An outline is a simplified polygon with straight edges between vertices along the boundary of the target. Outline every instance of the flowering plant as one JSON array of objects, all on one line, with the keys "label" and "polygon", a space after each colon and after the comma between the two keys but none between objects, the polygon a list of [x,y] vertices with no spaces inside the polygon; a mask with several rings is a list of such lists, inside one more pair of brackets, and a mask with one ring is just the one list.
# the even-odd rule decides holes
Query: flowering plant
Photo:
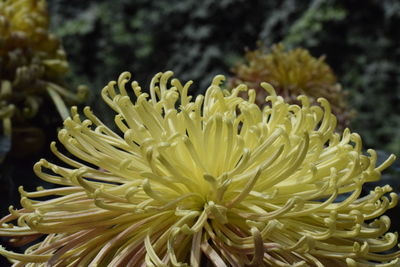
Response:
[{"label": "flowering plant", "polygon": [[334,114],[338,120],[338,125],[341,130],[348,126],[354,112],[348,108],[345,100],[346,92],[342,90],[341,86],[338,82],[331,68],[325,61],[324,55],[318,58],[313,57],[308,50],[301,48],[285,51],[283,44],[277,44],[272,46],[270,51],[261,46],[257,49],[253,51],[247,51],[245,55],[245,62],[237,65],[232,69],[234,75],[230,82],[233,87],[243,82],[257,91],[256,103],[259,105],[265,105],[265,98],[267,94],[264,89],[260,86],[261,82],[267,82],[271,84],[279,95],[280,95],[289,103],[293,104],[298,103],[298,95],[305,95],[310,98],[312,103],[316,103],[318,98],[322,97],[328,100]]},{"label": "flowering plant", "polygon": [[64,101],[75,104],[83,101],[87,94],[87,87],[79,86],[77,94],[65,88],[63,80],[68,69],[68,65],[63,47],[58,39],[48,31],[49,19],[45,0],[0,0],[0,7],[0,119],[3,123],[2,130],[5,136],[12,136],[12,124],[27,128],[27,120],[34,117],[38,114],[39,109],[47,97],[51,98],[62,118],[68,117],[69,113]]},{"label": "flowering plant", "polygon": [[[300,105],[287,104],[267,82],[261,85],[269,95],[265,98],[269,104],[261,108],[255,104],[256,92],[242,83],[231,91],[220,89],[224,76],[216,76],[204,96],[200,95],[193,100],[188,94],[191,81],[183,85],[176,79],[170,80],[172,72],[159,73],[152,78],[149,93],[144,93],[136,81],[129,83],[137,100],[132,102],[127,86],[131,76],[125,71],[116,82],[110,82],[102,91],[103,100],[116,112],[115,123],[121,134],[115,132],[101,122],[87,106],[84,110],[85,120],[73,107],[71,117],[65,120],[64,127],[59,133],[59,139],[71,157],[57,149],[55,141],[51,145],[51,151],[66,164],[58,165],[42,159],[34,167],[34,171],[41,179],[60,186],[52,189],[39,188],[36,192],[27,192],[20,188],[22,208],[17,210],[10,206],[10,214],[1,219],[0,235],[12,237],[11,243],[21,246],[41,238],[21,255],[1,248],[0,253],[20,267],[31,262],[35,266],[49,265],[67,266],[199,266],[206,260],[216,266],[284,266],[327,265],[398,266],[400,251],[387,252],[397,244],[397,233],[387,233],[391,220],[382,213],[397,204],[397,195],[391,192],[390,186],[377,187],[366,196],[360,197],[363,183],[379,180],[382,171],[396,159],[392,154],[381,166],[376,166],[376,152],[368,149],[369,156],[362,154],[361,136],[346,129],[342,135],[334,132],[336,120],[327,101],[322,98],[318,100],[323,108],[310,104],[309,97],[299,96]],[[241,91],[248,91],[248,100],[238,96]]]}]

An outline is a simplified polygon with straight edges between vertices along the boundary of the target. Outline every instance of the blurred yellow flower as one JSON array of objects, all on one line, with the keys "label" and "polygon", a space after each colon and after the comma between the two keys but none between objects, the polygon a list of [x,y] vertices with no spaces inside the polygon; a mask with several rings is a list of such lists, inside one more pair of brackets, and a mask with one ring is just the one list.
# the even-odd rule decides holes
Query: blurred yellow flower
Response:
[{"label": "blurred yellow flower", "polygon": [[78,88],[77,94],[66,89],[63,85],[63,80],[68,68],[65,53],[58,39],[52,34],[48,32],[49,16],[48,18],[46,0],[0,0],[0,7],[0,120],[3,120],[3,131],[5,135],[11,135],[11,122],[18,124],[24,124],[27,119],[35,116],[46,97],[50,96],[63,119],[67,118],[69,113],[64,101],[75,103],[82,102],[86,95],[87,89],[83,87]]},{"label": "blurred yellow flower", "polygon": [[[0,253],[19,266],[30,263],[35,266],[130,266],[204,266],[205,261],[216,266],[345,266],[399,266],[399,250],[387,252],[397,245],[397,234],[388,232],[391,220],[382,214],[397,204],[397,195],[391,192],[390,186],[377,187],[366,196],[360,196],[363,183],[380,180],[381,172],[395,160],[394,154],[377,167],[375,150],[368,150],[369,155],[363,155],[360,136],[347,130],[341,135],[334,132],[336,120],[327,101],[322,98],[318,100],[322,107],[315,105],[311,106],[307,97],[299,96],[300,105],[289,105],[268,83],[261,84],[269,95],[266,100],[269,104],[260,109],[255,103],[255,91],[242,84],[230,91],[220,89],[224,76],[216,76],[204,96],[199,94],[194,101],[187,94],[191,81],[183,85],[176,79],[170,80],[172,72],[159,73],[152,79],[149,94],[143,92],[137,82],[129,83],[134,92],[127,91],[130,74],[126,72],[121,74],[117,82],[110,82],[102,91],[103,100],[116,112],[115,123],[122,134],[115,133],[98,119],[87,106],[84,110],[85,119],[73,107],[71,117],[65,120],[64,127],[59,133],[59,139],[70,156],[58,150],[55,143],[51,144],[52,152],[66,164],[60,166],[42,159],[34,167],[34,171],[41,179],[60,186],[53,189],[40,188],[35,192],[27,192],[20,188],[22,209],[16,210],[10,206],[10,214],[1,219],[0,235],[11,237],[11,243],[18,246],[37,241],[21,255],[1,248]],[[238,95],[241,91],[248,91],[248,101]],[[132,102],[130,94],[134,94],[136,100]]]},{"label": "blurred yellow flower", "polygon": [[286,52],[282,44],[272,45],[270,52],[260,45],[259,49],[252,51],[248,51],[245,56],[246,61],[242,64],[239,64],[232,69],[234,76],[231,80],[231,86],[234,87],[240,83],[244,83],[257,91],[257,96],[256,103],[261,106],[265,104],[264,100],[267,94],[260,85],[261,82],[268,82],[274,87],[278,95],[283,96],[286,101],[292,104],[298,103],[297,97],[300,95],[305,95],[309,97],[313,103],[316,103],[318,98],[322,97],[327,99],[331,105],[333,113],[337,116],[339,125],[342,131],[349,123],[353,113],[346,105],[345,94],[328,64],[325,62],[325,56],[317,58],[311,56],[308,50],[300,48],[290,50]]}]

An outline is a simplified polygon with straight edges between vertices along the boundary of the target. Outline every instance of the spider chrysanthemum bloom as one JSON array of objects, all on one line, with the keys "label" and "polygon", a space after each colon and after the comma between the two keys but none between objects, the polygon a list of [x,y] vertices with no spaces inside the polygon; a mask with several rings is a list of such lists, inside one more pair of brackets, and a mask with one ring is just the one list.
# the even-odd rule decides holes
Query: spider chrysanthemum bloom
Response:
[{"label": "spider chrysanthemum bloom", "polygon": [[11,121],[15,124],[25,124],[28,119],[35,116],[46,97],[50,96],[64,120],[69,114],[63,101],[74,103],[82,102],[86,94],[86,88],[80,87],[77,94],[63,87],[63,80],[68,68],[65,53],[58,39],[48,31],[49,21],[46,2],[42,0],[0,0],[0,118],[3,122],[3,130],[6,135],[11,133]]},{"label": "spider chrysanthemum bloom", "polygon": [[248,101],[237,95],[242,91],[247,91],[246,85],[240,85],[231,91],[222,90],[220,86],[223,76],[216,76],[204,96],[200,95],[193,101],[187,94],[191,81],[183,85],[176,79],[169,80],[173,72],[159,73],[152,80],[149,94],[142,92],[137,82],[130,83],[137,100],[132,101],[127,90],[130,74],[126,72],[119,77],[118,83],[110,82],[102,91],[103,100],[116,112],[115,122],[121,133],[115,133],[98,119],[87,106],[84,110],[85,120],[74,108],[59,134],[59,139],[71,156],[64,154],[51,143],[52,152],[66,164],[60,167],[43,159],[34,166],[34,171],[41,179],[61,186],[53,189],[40,189],[36,192],[27,192],[20,188],[22,209],[16,210],[10,206],[10,214],[1,220],[0,235],[12,237],[11,243],[21,246],[44,236],[21,255],[1,248],[0,253],[15,262],[15,267],[30,263],[57,266],[202,266],[206,263],[217,266],[321,266],[328,264],[356,266],[358,262],[366,266],[398,266],[400,251],[388,251],[397,245],[397,233],[387,233],[391,220],[382,214],[397,204],[397,195],[391,192],[390,186],[378,187],[366,196],[360,197],[363,183],[379,180],[381,171],[390,165],[396,157],[390,156],[381,166],[376,166],[376,152],[370,149],[367,156],[361,152],[361,140],[358,134],[345,130],[342,136],[334,132],[336,121],[325,98],[318,99],[322,106],[310,106],[308,97],[300,96],[301,105],[289,105],[267,83],[262,84],[269,95],[262,111],[255,103],[256,95],[254,90],[248,90]]},{"label": "spider chrysanthemum bloom", "polygon": [[345,97],[345,93],[341,88],[331,68],[325,61],[325,57],[323,56],[316,58],[311,55],[308,50],[300,48],[287,51],[286,52],[282,44],[272,45],[270,52],[261,46],[257,50],[245,52],[245,62],[236,66],[232,70],[234,77],[230,80],[233,87],[241,83],[246,83],[249,87],[254,88],[257,92],[256,104],[263,106],[265,103],[264,99],[266,95],[265,91],[260,85],[261,82],[268,82],[274,87],[278,95],[283,96],[286,101],[292,104],[297,103],[297,97],[300,95],[306,95],[315,103],[319,97],[327,98],[342,130],[348,125],[353,114],[346,106]]}]

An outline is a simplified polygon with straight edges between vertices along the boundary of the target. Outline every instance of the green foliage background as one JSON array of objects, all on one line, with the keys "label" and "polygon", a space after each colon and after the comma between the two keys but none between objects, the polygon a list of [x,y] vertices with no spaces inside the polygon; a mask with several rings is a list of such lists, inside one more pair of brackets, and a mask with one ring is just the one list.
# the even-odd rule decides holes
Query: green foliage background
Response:
[{"label": "green foliage background", "polygon": [[327,55],[327,61],[333,68],[345,90],[349,91],[349,106],[356,109],[357,115],[350,128],[361,134],[366,146],[400,154],[400,36],[398,26],[400,22],[400,2],[393,0],[382,1],[374,0],[359,1],[321,0],[306,1],[294,0],[275,1],[239,0],[206,1],[188,0],[135,0],[93,1],[49,0],[53,31],[62,39],[72,67],[71,82],[88,84],[92,90],[92,100],[97,109],[104,108],[97,101],[100,89],[110,80],[116,79],[119,73],[126,70],[131,71],[144,88],[152,75],[160,71],[171,69],[182,80],[194,80],[193,94],[203,92],[214,75],[220,73],[228,75],[230,68],[242,58],[245,48],[255,48],[257,40],[269,46],[277,42],[283,42],[287,48],[302,47],[309,49],[314,56]]}]

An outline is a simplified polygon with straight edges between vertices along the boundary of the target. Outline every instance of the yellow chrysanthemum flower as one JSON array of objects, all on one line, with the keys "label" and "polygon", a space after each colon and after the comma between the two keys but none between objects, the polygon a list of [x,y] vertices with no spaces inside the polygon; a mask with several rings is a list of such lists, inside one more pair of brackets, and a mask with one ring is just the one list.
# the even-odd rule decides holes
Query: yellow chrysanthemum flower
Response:
[{"label": "yellow chrysanthemum flower", "polygon": [[380,173],[394,161],[395,155],[390,156],[381,166],[375,166],[377,157],[374,150],[368,150],[369,155],[363,155],[360,136],[345,129],[342,136],[334,132],[336,120],[326,99],[319,99],[321,106],[310,106],[308,97],[300,96],[301,105],[289,105],[268,83],[261,84],[269,95],[262,111],[255,103],[256,95],[254,90],[248,90],[248,101],[237,95],[242,91],[247,91],[246,85],[240,85],[231,91],[222,90],[220,86],[223,76],[216,76],[204,96],[199,94],[194,101],[187,94],[191,81],[183,85],[176,79],[170,80],[172,72],[158,73],[151,82],[149,94],[143,92],[137,82],[130,83],[137,100],[132,102],[126,87],[131,75],[126,72],[119,77],[118,82],[110,82],[102,91],[103,100],[116,112],[115,122],[122,134],[117,134],[104,125],[86,106],[83,119],[74,108],[59,134],[59,139],[71,157],[58,150],[55,143],[50,144],[52,151],[66,165],[60,166],[42,159],[34,167],[34,171],[41,179],[60,186],[52,189],[39,188],[37,192],[27,192],[20,188],[22,209],[16,210],[10,206],[10,214],[1,219],[0,236],[10,236],[13,245],[23,245],[43,237],[21,255],[1,248],[0,253],[14,262],[16,266],[32,263],[28,266],[190,266],[227,266],[357,266],[399,266],[400,251],[387,252],[397,245],[397,233],[387,233],[391,220],[382,214],[397,204],[397,195],[391,192],[390,186],[379,187],[365,196],[360,196],[363,183],[380,180]]},{"label": "yellow chrysanthemum flower", "polygon": [[325,61],[325,57],[323,56],[316,58],[311,55],[308,50],[300,48],[287,51],[286,52],[282,44],[273,45],[270,52],[260,45],[259,49],[252,51],[248,51],[245,56],[246,62],[239,64],[231,70],[234,75],[230,81],[233,87],[243,82],[257,91],[257,96],[256,103],[261,106],[265,104],[266,93],[260,85],[261,82],[268,82],[274,87],[278,95],[283,96],[286,101],[292,104],[297,103],[297,97],[300,95],[305,95],[309,97],[314,104],[319,97],[326,98],[331,105],[333,112],[338,119],[339,126],[343,129],[348,126],[353,113],[347,108],[345,100],[345,94],[337,80],[331,68]]},{"label": "yellow chrysanthemum flower", "polygon": [[63,87],[63,80],[68,68],[65,53],[58,39],[52,34],[48,32],[49,16],[48,18],[46,0],[0,0],[0,118],[3,122],[3,131],[5,135],[11,135],[11,121],[16,124],[26,124],[26,120],[35,116],[47,95],[52,99],[63,119],[67,118],[69,113],[64,101],[76,103],[81,102],[85,97],[88,90],[84,87],[79,87],[77,95]]}]

